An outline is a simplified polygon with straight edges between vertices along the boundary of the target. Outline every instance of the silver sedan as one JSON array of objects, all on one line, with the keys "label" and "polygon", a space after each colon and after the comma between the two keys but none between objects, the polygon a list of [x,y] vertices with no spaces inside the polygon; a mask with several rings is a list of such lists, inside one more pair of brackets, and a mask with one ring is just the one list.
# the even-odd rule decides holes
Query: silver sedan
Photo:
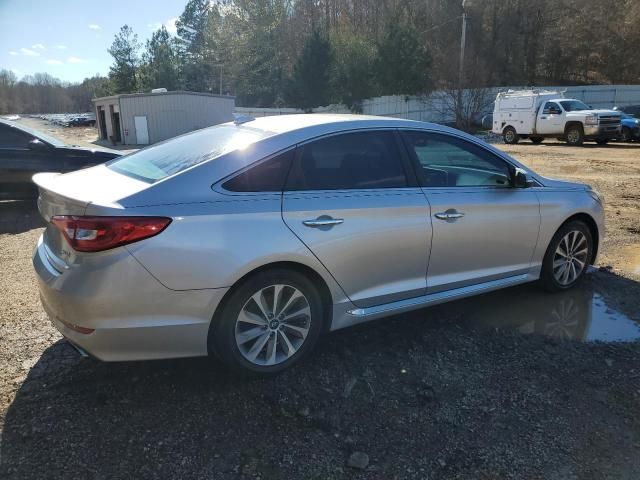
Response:
[{"label": "silver sedan", "polygon": [[59,331],[76,347],[106,361],[153,359],[214,354],[232,368],[257,373],[274,373],[290,366],[310,352],[322,334],[359,323],[476,294],[537,280],[550,291],[566,290],[579,282],[589,264],[594,262],[603,233],[602,199],[589,186],[544,178],[497,149],[469,135],[442,126],[391,118],[334,115],[298,115],[249,119],[196,131],[102,165],[68,174],[38,174],[33,178],[40,190],[39,210],[48,223],[32,257],[44,308]]}]

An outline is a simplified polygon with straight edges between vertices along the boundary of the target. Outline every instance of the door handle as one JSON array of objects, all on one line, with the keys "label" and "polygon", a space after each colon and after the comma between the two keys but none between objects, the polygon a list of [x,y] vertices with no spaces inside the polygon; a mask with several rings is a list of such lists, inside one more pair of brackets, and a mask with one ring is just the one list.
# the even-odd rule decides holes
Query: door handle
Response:
[{"label": "door handle", "polygon": [[453,220],[458,219],[464,217],[464,213],[459,212],[455,211],[447,211],[445,212],[435,213],[435,217],[442,220]]},{"label": "door handle", "polygon": [[312,220],[307,220],[303,221],[303,225],[310,227],[321,227],[337,225],[344,223],[344,219],[338,218],[334,218],[327,216],[322,216]]}]

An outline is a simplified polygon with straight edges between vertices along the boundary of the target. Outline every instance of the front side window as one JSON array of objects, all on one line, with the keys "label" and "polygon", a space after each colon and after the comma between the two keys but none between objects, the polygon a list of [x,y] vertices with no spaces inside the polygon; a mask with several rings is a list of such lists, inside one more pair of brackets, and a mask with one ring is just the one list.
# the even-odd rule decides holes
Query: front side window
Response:
[{"label": "front side window", "polygon": [[229,191],[238,192],[281,192],[295,152],[296,151],[292,149],[287,151],[250,168],[222,184],[223,188]]},{"label": "front side window", "polygon": [[333,190],[358,189],[402,188],[407,186],[407,180],[393,131],[376,131],[374,132],[356,132],[337,135],[317,140],[302,146],[292,167],[287,184],[287,190]]},{"label": "front side window", "polygon": [[410,131],[403,134],[411,154],[418,163],[418,173],[422,186],[427,187],[510,187],[511,174],[509,165],[497,156],[466,140],[446,135],[422,132]]},{"label": "front side window", "polygon": [[215,158],[234,150],[241,149],[273,134],[270,132],[233,125],[221,125],[219,126],[200,130],[165,141],[107,163],[107,167],[117,172],[149,183],[153,183],[180,172],[196,165]]},{"label": "front side window", "polygon": [[544,107],[543,114],[559,114],[562,112],[559,106],[559,105],[554,102],[547,102]]}]

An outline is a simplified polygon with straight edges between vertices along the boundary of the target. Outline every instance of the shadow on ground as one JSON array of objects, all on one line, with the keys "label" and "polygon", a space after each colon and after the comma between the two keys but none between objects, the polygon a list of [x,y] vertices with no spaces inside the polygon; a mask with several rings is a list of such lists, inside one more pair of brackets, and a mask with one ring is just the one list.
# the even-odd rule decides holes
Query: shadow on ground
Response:
[{"label": "shadow on ground", "polygon": [[18,234],[35,228],[44,227],[45,223],[38,211],[36,198],[29,200],[4,200],[0,201],[0,234]]},{"label": "shadow on ground", "polygon": [[[522,335],[513,331],[535,320],[531,333],[546,333],[544,318],[552,318],[553,307],[562,296],[550,295],[538,298],[545,306],[534,310],[526,298],[534,287],[523,287],[480,298],[415,312],[328,335],[312,358],[295,368],[271,379],[242,379],[228,373],[214,361],[205,359],[109,364],[80,357],[62,340],[45,350],[20,387],[6,415],[0,450],[0,478],[263,478],[528,478],[562,479],[581,478],[638,478],[640,474],[640,423],[637,413],[640,402],[640,344],[583,343],[562,338],[587,338],[592,320],[553,331],[572,331],[571,335]],[[636,283],[607,274],[600,274],[584,288],[597,289],[599,283],[622,282],[638,296],[640,289]],[[353,451],[364,451],[371,460],[366,470],[352,470],[344,464]],[[492,306],[503,319],[503,331],[474,320]],[[584,294],[576,302],[593,310],[594,295]]]}]

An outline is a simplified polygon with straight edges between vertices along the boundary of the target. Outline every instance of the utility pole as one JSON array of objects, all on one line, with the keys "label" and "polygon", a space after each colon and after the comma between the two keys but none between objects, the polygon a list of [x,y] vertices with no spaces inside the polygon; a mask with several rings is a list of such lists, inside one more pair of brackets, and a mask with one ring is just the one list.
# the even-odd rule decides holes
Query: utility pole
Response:
[{"label": "utility pole", "polygon": [[465,46],[466,42],[467,14],[465,8],[465,4],[467,0],[462,0],[462,21],[461,42],[460,51],[459,74],[459,88],[462,88],[463,83],[464,69]]},{"label": "utility pole", "polygon": [[464,62],[466,39],[467,13],[466,14],[465,5],[468,0],[462,0],[462,25],[461,34],[460,57],[459,66],[458,89],[457,99],[456,120],[457,127],[461,127],[462,120],[463,106],[462,107],[463,99],[464,66]]}]

